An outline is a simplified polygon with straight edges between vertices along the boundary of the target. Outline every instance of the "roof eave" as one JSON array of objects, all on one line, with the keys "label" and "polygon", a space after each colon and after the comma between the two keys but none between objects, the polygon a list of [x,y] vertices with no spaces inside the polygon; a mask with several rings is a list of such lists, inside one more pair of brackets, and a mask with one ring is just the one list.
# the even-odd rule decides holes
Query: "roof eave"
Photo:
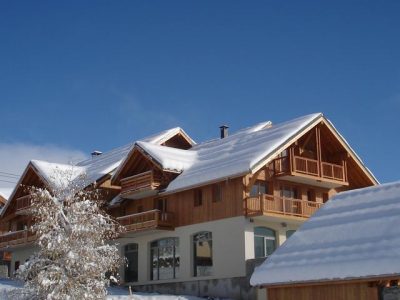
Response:
[{"label": "roof eave", "polygon": [[400,280],[400,273],[396,274],[389,274],[369,276],[357,277],[340,278],[332,279],[325,279],[315,280],[301,281],[281,282],[268,284],[252,285],[255,286],[265,288],[288,288],[304,286],[320,285],[331,284],[345,284],[357,282],[368,282],[375,281]]}]

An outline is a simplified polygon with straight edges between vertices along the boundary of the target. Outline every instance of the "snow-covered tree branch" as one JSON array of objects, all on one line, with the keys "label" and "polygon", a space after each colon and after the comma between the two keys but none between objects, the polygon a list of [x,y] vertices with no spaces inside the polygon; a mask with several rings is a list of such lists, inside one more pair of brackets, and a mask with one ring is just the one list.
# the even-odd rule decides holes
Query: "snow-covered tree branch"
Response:
[{"label": "snow-covered tree branch", "polygon": [[48,189],[31,187],[30,191],[32,199],[32,206],[30,210],[34,219],[34,224],[31,229],[36,234],[39,251],[32,256],[17,272],[17,276],[25,281],[26,288],[32,291],[38,299],[104,299],[106,295],[106,288],[110,283],[105,273],[116,271],[121,262],[117,247],[106,242],[116,237],[121,230],[118,224],[105,213],[101,208],[103,204],[99,192],[93,189],[85,189],[85,178],[83,173],[73,177],[74,170],[57,170],[53,186]]}]

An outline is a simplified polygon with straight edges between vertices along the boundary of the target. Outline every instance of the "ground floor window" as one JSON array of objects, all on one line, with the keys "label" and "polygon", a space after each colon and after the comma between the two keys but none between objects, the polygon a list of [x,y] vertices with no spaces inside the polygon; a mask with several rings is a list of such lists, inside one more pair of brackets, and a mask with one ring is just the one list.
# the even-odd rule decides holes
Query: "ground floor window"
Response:
[{"label": "ground floor window", "polygon": [[125,246],[124,250],[124,254],[127,261],[125,262],[127,263],[125,269],[125,282],[134,282],[138,281],[138,244],[134,243]]},{"label": "ground floor window", "polygon": [[212,268],[213,264],[212,253],[212,232],[199,232],[193,236],[193,240],[194,276],[208,276],[212,275]]},{"label": "ground floor window", "polygon": [[276,234],[274,230],[266,227],[255,227],[254,230],[254,240],[255,254],[255,258],[264,257],[266,257],[270,255],[275,251],[276,247]]},{"label": "ground floor window", "polygon": [[151,270],[150,274],[151,280],[158,280],[178,278],[179,274],[180,259],[179,248],[179,238],[165,238],[151,242],[151,249],[150,254],[151,260],[150,262],[151,266]]}]

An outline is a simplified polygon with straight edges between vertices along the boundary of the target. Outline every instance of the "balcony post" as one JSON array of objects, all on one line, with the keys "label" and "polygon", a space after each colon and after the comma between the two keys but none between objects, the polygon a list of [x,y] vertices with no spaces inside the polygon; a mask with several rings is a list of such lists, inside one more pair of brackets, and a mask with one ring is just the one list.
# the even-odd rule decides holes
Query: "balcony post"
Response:
[{"label": "balcony post", "polygon": [[318,163],[317,165],[318,177],[321,177],[322,175],[322,163],[321,146],[320,134],[320,130],[317,125],[316,128],[316,139],[317,157]]}]

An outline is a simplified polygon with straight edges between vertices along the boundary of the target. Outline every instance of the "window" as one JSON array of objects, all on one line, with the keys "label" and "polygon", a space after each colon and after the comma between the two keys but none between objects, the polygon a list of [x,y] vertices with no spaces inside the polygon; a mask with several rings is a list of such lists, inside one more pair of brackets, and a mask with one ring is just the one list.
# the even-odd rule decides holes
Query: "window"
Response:
[{"label": "window", "polygon": [[269,182],[267,182],[260,180],[256,180],[256,181],[252,187],[250,192],[250,196],[252,197],[256,197],[263,194],[270,194],[269,186]]},{"label": "window", "polygon": [[269,228],[263,227],[255,227],[254,230],[254,238],[255,254],[255,258],[264,257],[268,256],[272,254],[276,248],[276,235],[274,230]]},{"label": "window", "polygon": [[310,207],[316,207],[317,204],[311,203],[309,202],[316,202],[316,195],[315,190],[311,189],[308,189],[307,192],[307,200],[310,201],[306,204]]},{"label": "window", "polygon": [[323,199],[323,203],[326,203],[327,202],[329,198],[329,194],[327,193],[323,193],[322,195]]},{"label": "window", "polygon": [[15,272],[19,269],[20,265],[20,261],[15,261],[14,266],[14,270]]},{"label": "window", "polygon": [[199,232],[193,236],[193,248],[194,276],[208,276],[212,275],[212,268],[213,264],[212,253],[212,232]]},{"label": "window", "polygon": [[163,198],[161,199],[156,199],[154,203],[154,208],[160,210],[162,212],[166,212],[167,210],[167,199]]},{"label": "window", "polygon": [[166,238],[164,239],[157,240],[151,243],[150,263],[151,265],[150,279],[154,280],[173,279],[179,276],[180,257],[179,250],[179,238]]},{"label": "window", "polygon": [[288,198],[299,199],[299,195],[298,190],[296,187],[289,186],[283,185],[285,186],[281,186],[281,196],[285,198]]},{"label": "window", "polygon": [[286,239],[288,239],[297,231],[295,230],[287,230],[286,233]]},{"label": "window", "polygon": [[216,184],[214,185],[213,186],[213,200],[211,201],[216,202],[221,202],[222,200],[222,185],[220,184]]},{"label": "window", "polygon": [[127,244],[124,248],[124,254],[127,261],[126,260],[127,263],[125,267],[125,282],[134,282],[138,281],[138,244],[134,243],[130,244]]},{"label": "window", "polygon": [[19,231],[27,229],[27,224],[23,221],[17,223],[17,227],[16,230]]},{"label": "window", "polygon": [[307,191],[307,200],[310,201],[315,202],[316,200],[316,194],[314,190],[310,189],[308,190]]},{"label": "window", "polygon": [[203,200],[202,198],[203,194],[202,196],[202,191],[201,189],[197,189],[195,190],[194,191],[194,205],[195,207],[203,205],[202,204],[202,200]]}]

